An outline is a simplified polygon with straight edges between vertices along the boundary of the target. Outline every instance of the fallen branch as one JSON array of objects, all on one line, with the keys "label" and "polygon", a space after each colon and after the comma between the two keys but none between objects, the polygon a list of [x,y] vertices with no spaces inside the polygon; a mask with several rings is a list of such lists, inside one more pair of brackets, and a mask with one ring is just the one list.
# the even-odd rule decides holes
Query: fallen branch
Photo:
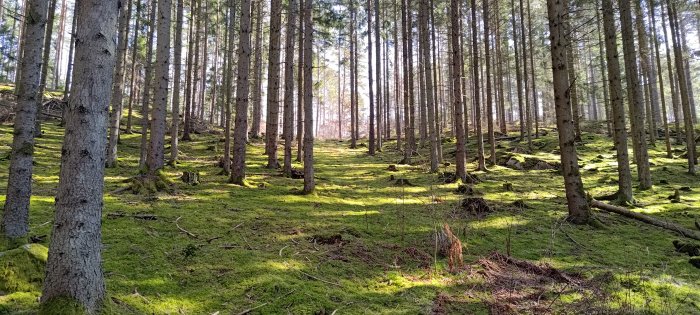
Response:
[{"label": "fallen branch", "polygon": [[197,238],[197,235],[194,234],[190,232],[179,226],[178,222],[181,218],[181,216],[180,215],[174,222],[177,228],[182,232],[193,238]]},{"label": "fallen branch", "polygon": [[342,287],[342,285],[341,284],[332,282],[325,280],[322,279],[307,273],[303,272],[304,271],[299,271],[299,272],[308,277],[322,282],[340,287]]},{"label": "fallen branch", "polygon": [[659,227],[669,230],[677,232],[683,236],[697,240],[700,240],[700,232],[688,229],[676,224],[658,219],[639,213],[631,211],[623,207],[611,205],[595,200],[591,200],[590,205],[596,208],[606,211],[615,213]]}]

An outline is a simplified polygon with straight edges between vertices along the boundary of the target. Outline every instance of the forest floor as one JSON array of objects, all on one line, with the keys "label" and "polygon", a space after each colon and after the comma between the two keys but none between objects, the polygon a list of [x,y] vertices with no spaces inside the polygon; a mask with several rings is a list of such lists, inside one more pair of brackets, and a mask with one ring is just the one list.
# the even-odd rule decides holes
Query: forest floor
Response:
[{"label": "forest floor", "polygon": [[[455,193],[457,183],[447,183],[427,171],[425,151],[412,166],[398,165],[396,173],[386,169],[401,159],[392,140],[374,157],[366,155],[367,148],[348,149],[349,142],[317,141],[315,152],[317,189],[313,195],[299,195],[303,180],[283,178],[278,171],[265,169],[264,144],[253,140],[248,148],[248,188],[229,184],[216,165],[224,147],[219,135],[195,135],[195,141],[180,143],[181,163],[164,171],[174,183],[172,192],[152,194],[112,193],[138,174],[139,134],[126,134],[121,138],[119,167],[106,170],[103,221],[103,256],[108,296],[105,314],[421,314],[585,313],[700,314],[700,271],[688,263],[688,256],[675,252],[672,242],[680,235],[622,217],[594,210],[604,227],[574,226],[565,222],[566,209],[562,178],[556,170],[516,170],[501,166],[489,166],[489,172],[471,172],[482,181],[474,185],[475,194],[484,198],[493,211],[479,215],[468,214],[459,207],[463,195]],[[700,180],[685,173],[685,158],[665,159],[661,140],[651,152],[654,189],[635,192],[638,211],[691,228],[700,215]],[[62,131],[53,121],[45,123],[45,135],[37,140],[30,229],[33,242],[48,247],[59,171]],[[32,313],[37,311],[46,252],[44,247],[35,244],[29,254],[4,252],[0,256],[0,314]],[[585,188],[595,197],[616,191],[616,166],[611,141],[604,136],[586,132],[579,150]],[[549,129],[548,134],[532,141],[535,151],[527,155],[526,142],[501,141],[499,155],[513,154],[526,165],[529,157],[558,163],[556,133]],[[436,255],[434,232],[447,222],[463,243],[464,267],[449,273],[446,259]],[[8,123],[0,125],[0,204],[5,200],[12,129]],[[201,184],[191,187],[178,180],[183,171],[200,172]],[[473,140],[468,147],[469,171],[475,170]],[[408,179],[414,186],[395,186],[391,176]],[[680,203],[672,203],[667,197],[683,186]],[[454,153],[454,142],[446,142],[444,150],[447,161]],[[440,170],[455,171],[451,165]]]}]

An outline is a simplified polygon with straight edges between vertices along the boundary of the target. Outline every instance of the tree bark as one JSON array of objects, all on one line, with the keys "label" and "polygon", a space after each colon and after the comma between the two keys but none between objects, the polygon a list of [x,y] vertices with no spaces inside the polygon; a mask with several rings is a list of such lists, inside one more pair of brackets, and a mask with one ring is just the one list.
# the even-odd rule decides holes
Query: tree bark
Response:
[{"label": "tree bark", "polygon": [[483,1],[484,47],[485,56],[486,86],[486,109],[488,141],[490,146],[490,163],[496,166],[495,140],[494,133],[494,122],[492,85],[491,74],[491,53],[490,16],[491,12],[489,10],[488,1]]},{"label": "tree bark", "polygon": [[149,113],[149,108],[151,100],[152,81],[153,63],[152,65],[153,48],[153,44],[156,27],[155,26],[155,20],[157,8],[156,7],[156,0],[151,0],[150,17],[151,24],[149,27],[149,36],[147,44],[147,50],[145,64],[145,70],[143,94],[141,101],[142,105],[141,113],[142,117],[141,122],[142,129],[141,130],[141,139],[140,152],[139,167],[143,168],[146,164],[148,145]]},{"label": "tree bark", "polygon": [[619,59],[617,44],[617,32],[615,24],[615,17],[612,2],[611,0],[602,0],[603,12],[603,18],[605,37],[605,50],[610,92],[613,132],[612,134],[616,150],[616,155],[618,167],[618,184],[617,201],[623,204],[633,202],[633,195],[629,162],[625,116]]},{"label": "tree bark", "polygon": [[623,207],[611,205],[595,200],[591,200],[591,206],[599,209],[618,214],[646,223],[679,233],[683,236],[697,240],[700,240],[700,232],[689,229],[676,224],[651,217],[637,212],[631,211]]},{"label": "tree bark", "polygon": [[428,18],[429,10],[432,10],[428,1],[429,0],[421,0],[419,12],[420,26],[420,44],[423,54],[424,76],[426,88],[426,94],[425,92],[427,114],[428,126],[427,125],[430,148],[430,171],[435,172],[438,170],[437,139],[435,120],[435,110],[433,90],[433,82],[431,58],[431,53],[428,29]]},{"label": "tree bark", "polygon": [[623,50],[625,58],[625,70],[626,76],[630,110],[633,146],[639,181],[639,188],[643,190],[651,188],[652,184],[649,166],[649,156],[645,139],[644,122],[644,104],[642,88],[639,81],[639,76],[634,39],[634,31],[632,23],[632,18],[630,6],[630,0],[620,0],[619,4],[620,8],[620,15],[623,46]]},{"label": "tree bark", "polygon": [[8,184],[2,226],[5,236],[12,239],[24,237],[29,231],[29,209],[32,190],[33,156],[35,141],[35,122],[41,103],[39,95],[43,45],[45,32],[47,9],[47,0],[31,0],[26,3],[27,7],[24,20],[25,30],[22,35],[25,50],[19,66],[20,77],[22,81],[17,83],[17,103],[15,109],[16,114],[14,122],[12,150],[10,160]]},{"label": "tree bark", "polygon": [[279,100],[280,78],[280,56],[281,18],[282,13],[281,0],[271,0],[270,34],[268,68],[267,101],[266,136],[266,142],[268,158],[267,168],[271,169],[275,169],[279,168],[279,163],[277,157],[277,150],[279,134],[279,128],[278,124],[279,118]]},{"label": "tree bark", "polygon": [[454,120],[456,139],[456,176],[464,182],[466,181],[465,154],[465,139],[463,120],[462,94],[460,81],[462,76],[462,56],[459,46],[460,30],[459,21],[460,17],[459,12],[459,0],[451,0],[450,3],[450,52],[452,64],[451,65],[451,71],[452,75],[450,79],[450,85],[454,110]]},{"label": "tree bark", "polygon": [[477,38],[478,31],[476,17],[476,0],[471,0],[471,26],[472,34],[473,68],[473,86],[474,102],[473,100],[476,131],[477,161],[478,163],[477,170],[484,171],[486,170],[484,155],[483,137],[482,128],[480,92],[480,77]]},{"label": "tree bark", "polygon": [[150,175],[155,175],[164,165],[164,150],[166,127],[166,117],[169,81],[170,51],[170,37],[172,4],[171,0],[158,0],[158,28],[155,73],[155,79],[157,83],[154,94],[154,105],[152,113],[149,154],[148,153],[147,166]]},{"label": "tree bark", "polygon": [[136,96],[138,76],[137,71],[136,73],[137,65],[138,39],[140,30],[141,14],[141,0],[131,0],[136,2],[136,13],[133,44],[131,49],[132,49],[131,61],[130,78],[130,93],[128,102],[128,106],[127,121],[125,133],[132,133],[132,121],[133,103],[137,102]]},{"label": "tree bark", "polygon": [[283,174],[287,177],[291,177],[292,165],[292,149],[294,126],[294,45],[297,7],[296,0],[290,0],[287,11],[288,11],[285,41],[285,46],[284,99],[284,123],[283,127],[284,141],[284,157]]},{"label": "tree bark", "polygon": [[172,112],[171,135],[170,141],[171,147],[170,158],[169,163],[174,166],[176,165],[178,158],[178,143],[180,115],[180,97],[181,89],[182,55],[182,29],[184,25],[184,6],[183,4],[184,0],[177,0],[176,23],[174,45],[174,64],[172,106]]},{"label": "tree bark", "polygon": [[580,175],[575,144],[575,131],[572,119],[572,111],[569,92],[570,86],[567,57],[567,40],[565,23],[568,16],[566,0],[547,0],[547,6],[550,34],[552,66],[556,116],[563,174],[567,199],[568,213],[568,221],[577,224],[584,224],[590,222],[591,214],[584,190]]},{"label": "tree bark", "polygon": [[376,136],[375,131],[375,101],[373,81],[372,48],[372,13],[371,0],[367,0],[366,4],[368,32],[367,38],[368,46],[367,54],[368,52],[368,87],[367,85],[369,96],[369,114],[368,147],[369,155],[374,155],[376,150],[376,144],[375,140]]},{"label": "tree bark", "polygon": [[304,122],[306,131],[304,135],[304,185],[303,192],[307,194],[312,193],[315,189],[313,154],[314,135],[311,131],[313,127],[313,109],[312,105],[313,97],[313,79],[312,74],[313,66],[312,61],[313,53],[312,49],[313,45],[313,21],[312,0],[305,0],[304,3],[304,68]]},{"label": "tree bark", "polygon": [[49,249],[41,301],[44,305],[58,298],[74,299],[90,313],[97,311],[105,295],[105,285],[101,265],[101,214],[103,206],[103,191],[108,108],[115,64],[118,0],[107,1],[79,1],[77,8],[78,20],[76,56],[75,70],[76,74],[66,112],[66,129],[62,152],[58,189],[56,197],[55,216]]},{"label": "tree bark", "polygon": [[657,35],[655,12],[655,4],[654,0],[649,0],[649,15],[651,16],[652,38],[652,47],[656,60],[658,80],[660,88],[659,88],[661,103],[661,111],[664,133],[666,152],[666,158],[672,158],[672,155],[670,139],[670,132],[668,122],[667,109],[662,66],[659,49],[658,34]]},{"label": "tree bark", "polygon": [[247,122],[249,98],[249,74],[251,49],[250,45],[251,29],[251,0],[241,0],[241,11],[239,37],[238,66],[236,92],[236,110],[234,131],[233,156],[231,174],[229,182],[239,185],[245,185],[245,176],[246,142],[248,129]]},{"label": "tree bark", "polygon": [[[265,5],[265,1],[257,1],[255,11],[255,42],[254,46],[255,52],[253,66],[252,108],[251,137],[255,139],[260,138],[262,104],[262,52],[263,48],[262,41],[263,33],[262,22],[263,18],[262,9]],[[266,145],[265,153],[268,153],[269,146]],[[269,36],[273,36],[272,32]],[[268,124],[269,122],[269,115],[268,117]]]},{"label": "tree bark", "polygon": [[130,0],[128,6],[120,8],[117,54],[116,59],[116,65],[114,83],[112,90],[112,95],[111,100],[112,106],[108,145],[106,167],[116,167],[117,163],[117,148],[120,130],[120,124],[122,115],[124,87],[123,88],[124,78],[125,60],[127,47],[130,18],[131,5],[132,1]]}]

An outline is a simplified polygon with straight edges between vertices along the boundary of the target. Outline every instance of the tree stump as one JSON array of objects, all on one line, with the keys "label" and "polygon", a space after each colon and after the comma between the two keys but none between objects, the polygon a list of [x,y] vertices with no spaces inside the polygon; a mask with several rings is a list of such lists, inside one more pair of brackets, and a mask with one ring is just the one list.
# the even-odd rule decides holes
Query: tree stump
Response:
[{"label": "tree stump", "polygon": [[185,171],[181,177],[180,178],[183,182],[187,184],[187,185],[194,186],[198,185],[200,182],[200,176],[199,172],[193,172]]}]

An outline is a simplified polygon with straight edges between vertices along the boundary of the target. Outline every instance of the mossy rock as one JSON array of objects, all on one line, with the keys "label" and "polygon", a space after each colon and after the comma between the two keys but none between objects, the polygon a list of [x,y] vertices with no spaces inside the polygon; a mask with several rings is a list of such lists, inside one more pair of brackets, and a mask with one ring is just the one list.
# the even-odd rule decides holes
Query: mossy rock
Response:
[{"label": "mossy rock", "polygon": [[39,244],[26,244],[17,248],[5,251],[0,253],[0,291],[5,292],[40,292],[44,275],[44,268],[48,255],[48,248]]}]

